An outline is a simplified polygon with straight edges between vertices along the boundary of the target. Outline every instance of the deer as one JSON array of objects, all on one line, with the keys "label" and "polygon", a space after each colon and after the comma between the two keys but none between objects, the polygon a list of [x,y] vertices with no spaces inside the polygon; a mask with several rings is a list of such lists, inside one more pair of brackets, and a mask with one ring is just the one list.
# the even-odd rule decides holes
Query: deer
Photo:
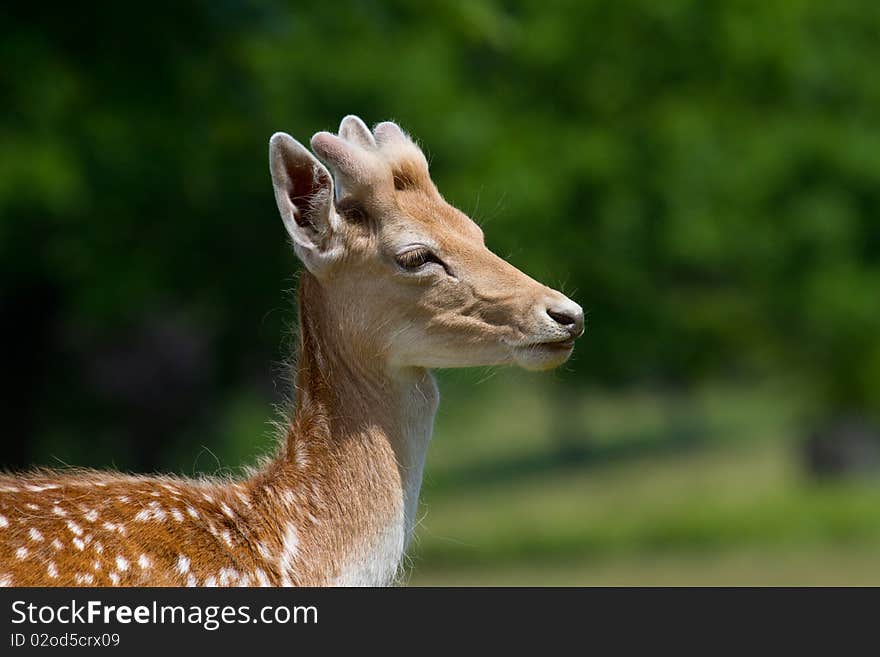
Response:
[{"label": "deer", "polygon": [[400,583],[415,524],[424,463],[439,400],[433,369],[514,364],[530,370],[551,370],[567,361],[584,329],[583,308],[562,294],[536,281],[485,247],[483,231],[473,220],[444,200],[431,178],[426,157],[415,141],[394,122],[380,122],[372,130],[356,115],[343,118],[337,133],[319,131],[310,139],[311,151],[285,132],[274,133],[269,144],[270,171],[277,208],[302,268],[298,281],[298,343],[291,408],[280,425],[277,453],[237,477],[146,476],[84,469],[34,471],[0,476],[0,584],[7,586],[383,586]]}]

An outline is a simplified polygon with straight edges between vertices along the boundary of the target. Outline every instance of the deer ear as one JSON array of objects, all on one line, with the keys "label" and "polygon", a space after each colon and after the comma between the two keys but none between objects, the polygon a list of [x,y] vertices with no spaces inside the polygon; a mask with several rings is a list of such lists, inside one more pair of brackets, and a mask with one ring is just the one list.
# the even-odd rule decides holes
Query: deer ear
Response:
[{"label": "deer ear", "polygon": [[334,193],[333,180],[328,170],[301,144],[286,133],[278,132],[271,137],[269,150],[270,168],[276,201],[285,227],[293,242],[297,254],[310,271],[317,275],[337,253],[335,234],[340,222],[333,205]]}]

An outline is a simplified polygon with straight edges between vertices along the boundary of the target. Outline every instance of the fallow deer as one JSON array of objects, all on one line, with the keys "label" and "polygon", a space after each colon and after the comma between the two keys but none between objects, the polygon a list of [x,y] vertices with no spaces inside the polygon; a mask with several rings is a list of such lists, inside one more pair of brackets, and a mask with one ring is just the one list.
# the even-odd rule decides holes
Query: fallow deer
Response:
[{"label": "fallow deer", "polygon": [[560,293],[538,283],[487,249],[478,224],[443,200],[430,177],[426,159],[419,147],[393,122],[379,123],[372,132],[358,117],[347,116],[336,134],[321,131],[310,139],[315,155],[287,134],[277,133],[270,138],[270,169],[277,206],[303,268],[299,285],[299,347],[294,405],[275,456],[239,480],[190,479],[167,476],[137,476],[97,471],[42,471],[0,477],[0,585],[200,586],[387,585],[396,581],[414,525],[424,460],[439,399],[432,368],[516,364],[529,369],[549,369],[567,361],[584,325],[582,308]]}]

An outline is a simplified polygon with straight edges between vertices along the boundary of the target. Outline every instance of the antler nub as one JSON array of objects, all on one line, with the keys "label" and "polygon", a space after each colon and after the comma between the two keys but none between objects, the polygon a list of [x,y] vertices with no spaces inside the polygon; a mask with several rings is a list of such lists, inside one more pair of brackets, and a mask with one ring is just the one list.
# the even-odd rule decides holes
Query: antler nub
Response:
[{"label": "antler nub", "polygon": [[376,125],[373,133],[377,142],[381,145],[389,144],[397,142],[400,143],[412,143],[412,141],[395,122],[385,121]]},{"label": "antler nub", "polygon": [[337,136],[329,132],[319,132],[312,136],[311,145],[315,152],[333,171],[337,189],[337,198],[355,190],[378,189],[384,179],[390,184],[395,177],[412,181],[423,180],[428,184],[427,163],[422,152],[398,125],[388,121],[380,123],[371,131],[361,119],[353,115],[347,115],[341,122]]},{"label": "antler nub", "polygon": [[345,140],[356,144],[368,150],[375,150],[377,145],[373,135],[363,121],[358,117],[354,115],[348,115],[342,119],[338,132],[339,136]]}]

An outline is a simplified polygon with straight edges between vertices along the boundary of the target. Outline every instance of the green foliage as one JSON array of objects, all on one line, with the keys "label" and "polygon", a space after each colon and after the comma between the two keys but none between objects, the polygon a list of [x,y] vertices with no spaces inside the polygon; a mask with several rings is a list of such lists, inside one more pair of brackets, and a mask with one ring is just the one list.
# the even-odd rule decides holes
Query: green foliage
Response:
[{"label": "green foliage", "polygon": [[[284,330],[283,295],[295,266],[275,211],[266,169],[266,139],[279,128],[305,140],[317,129],[332,129],[345,113],[358,113],[368,121],[395,118],[425,144],[437,182],[449,199],[486,225],[489,245],[531,273],[570,292],[589,310],[589,327],[575,375],[586,381],[691,383],[705,378],[784,371],[802,377],[830,407],[877,408],[880,403],[880,127],[875,110],[880,104],[880,6],[870,1],[729,2],[700,0],[597,2],[367,2],[313,4],[233,1],[145,5],[137,11],[115,4],[0,9],[0,97],[0,275],[7,290],[47,281],[60,300],[58,323],[72,339],[164,313],[182,312],[208,336],[223,388],[240,382],[254,362],[270,360]],[[55,409],[69,391],[66,383],[49,384],[45,405]]]}]

